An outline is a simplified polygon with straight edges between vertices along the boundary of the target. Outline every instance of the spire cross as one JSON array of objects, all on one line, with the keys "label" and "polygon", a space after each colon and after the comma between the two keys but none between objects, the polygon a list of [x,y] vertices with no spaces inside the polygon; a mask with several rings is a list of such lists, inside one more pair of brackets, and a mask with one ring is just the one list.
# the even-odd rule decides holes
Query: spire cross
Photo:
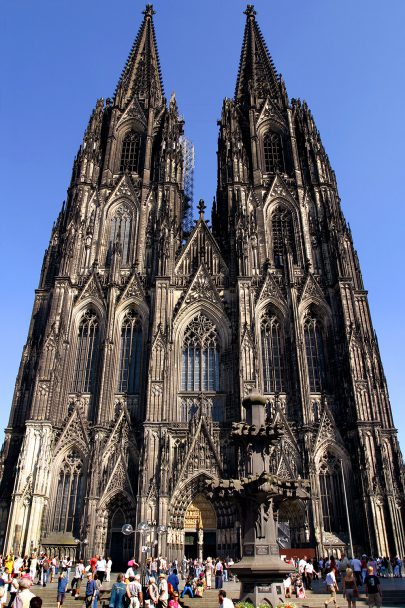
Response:
[{"label": "spire cross", "polygon": [[254,19],[256,14],[257,14],[254,8],[254,5],[248,4],[246,9],[243,13],[249,17]]},{"label": "spire cross", "polygon": [[146,18],[147,16],[151,17],[156,13],[153,8],[153,4],[147,4],[145,9],[143,12]]},{"label": "spire cross", "polygon": [[206,208],[206,206],[203,199],[200,199],[199,201],[198,208],[197,206],[200,216],[200,218],[203,219],[204,217],[204,212]]}]

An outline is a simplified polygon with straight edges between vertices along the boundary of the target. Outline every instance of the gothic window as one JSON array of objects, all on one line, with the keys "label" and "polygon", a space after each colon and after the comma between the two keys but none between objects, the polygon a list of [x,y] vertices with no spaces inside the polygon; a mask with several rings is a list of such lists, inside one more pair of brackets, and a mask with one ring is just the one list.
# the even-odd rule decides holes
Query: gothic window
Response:
[{"label": "gothic window", "polygon": [[264,169],[266,173],[274,173],[278,172],[283,173],[285,172],[284,156],[283,153],[281,136],[277,133],[267,132],[263,139],[264,159]]},{"label": "gothic window", "polygon": [[304,334],[306,354],[310,392],[321,392],[325,387],[325,359],[322,330],[319,321],[311,312],[306,317],[304,323]]},{"label": "gothic window", "polygon": [[141,144],[141,138],[140,134],[130,130],[123,139],[120,166],[120,172],[139,172],[139,167]]},{"label": "gothic window", "polygon": [[266,313],[263,317],[261,323],[261,340],[263,368],[264,392],[266,393],[285,392],[284,370],[283,359],[281,333],[280,324],[276,316]]},{"label": "gothic window", "polygon": [[130,250],[132,226],[132,215],[129,209],[125,206],[120,206],[115,212],[111,219],[110,232],[106,264],[110,266],[114,243],[119,242],[121,246],[121,259],[124,266],[129,264],[130,260]]},{"label": "gothic window", "polygon": [[79,528],[80,506],[82,502],[82,461],[80,455],[73,450],[63,461],[59,474],[56,494],[52,528],[54,532],[69,533],[78,534]]},{"label": "gothic window", "polygon": [[90,309],[85,312],[82,318],[79,326],[77,350],[76,363],[73,385],[73,391],[78,393],[87,392],[91,393],[94,388],[96,376],[98,354],[99,332],[99,325],[97,315],[94,310]]},{"label": "gothic window", "polygon": [[219,347],[217,330],[215,326],[207,317],[202,314],[198,314],[191,322],[186,330],[183,344],[182,359],[182,368],[181,387],[182,391],[191,392],[215,392],[219,391]]},{"label": "gothic window", "polygon": [[320,490],[323,520],[323,526],[325,531],[338,533],[345,530],[347,526],[346,523],[345,512],[343,499],[342,464],[334,455],[327,451],[324,452],[320,465],[319,472]]},{"label": "gothic window", "polygon": [[131,309],[126,314],[121,328],[120,349],[118,387],[118,392],[124,392],[133,395],[139,393],[141,370],[142,336],[142,329],[139,317],[135,311]]},{"label": "gothic window", "polygon": [[290,249],[294,263],[297,263],[297,253],[292,214],[289,210],[282,207],[279,207],[273,212],[271,220],[272,224],[272,236],[274,263],[277,269],[284,266],[286,259],[286,252]]}]

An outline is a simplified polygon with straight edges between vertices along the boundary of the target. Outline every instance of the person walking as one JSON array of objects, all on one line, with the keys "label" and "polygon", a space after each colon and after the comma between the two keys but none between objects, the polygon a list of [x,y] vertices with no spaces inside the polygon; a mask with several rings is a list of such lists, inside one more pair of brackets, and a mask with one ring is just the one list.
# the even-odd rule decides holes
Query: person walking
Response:
[{"label": "person walking", "polygon": [[83,560],[79,560],[76,565],[75,572],[71,585],[71,594],[75,599],[79,599],[80,589],[81,585],[85,568]]},{"label": "person walking", "polygon": [[358,595],[358,589],[357,582],[352,569],[347,567],[346,573],[343,579],[343,595],[346,599],[348,604],[348,608],[356,608],[356,602]]},{"label": "person walking", "polygon": [[325,608],[333,601],[335,608],[337,608],[336,594],[338,590],[338,586],[336,580],[335,572],[333,567],[330,567],[326,575],[326,579],[325,580],[328,591],[330,595],[330,599],[324,603]]},{"label": "person walking", "polygon": [[120,573],[117,577],[117,581],[112,585],[111,594],[109,604],[109,608],[124,608],[124,598],[126,595],[127,588],[124,582],[124,574]]},{"label": "person walking", "polygon": [[66,589],[68,584],[68,577],[66,572],[62,571],[59,575],[57,581],[57,608],[61,608],[62,604],[63,605],[66,593]]},{"label": "person walking", "polygon": [[374,608],[372,607],[380,608],[382,605],[382,596],[380,582],[378,575],[374,574],[374,570],[372,566],[368,566],[368,573],[365,579],[364,583],[366,595],[368,599],[368,604],[369,608]]},{"label": "person walking", "polygon": [[94,599],[97,591],[97,587],[96,582],[93,577],[93,573],[89,572],[87,574],[87,581],[85,593],[85,608],[91,608]]}]

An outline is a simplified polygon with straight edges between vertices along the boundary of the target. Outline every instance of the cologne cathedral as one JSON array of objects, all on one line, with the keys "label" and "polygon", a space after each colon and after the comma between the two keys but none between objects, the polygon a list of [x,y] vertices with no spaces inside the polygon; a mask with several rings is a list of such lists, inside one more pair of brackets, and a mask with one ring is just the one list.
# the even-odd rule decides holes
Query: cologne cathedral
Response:
[{"label": "cologne cathedral", "polygon": [[[78,541],[88,541],[85,552],[110,555],[116,566],[142,550],[172,559],[197,555],[197,545],[203,545],[203,555],[240,556],[244,521],[232,498],[210,498],[206,482],[241,476],[245,464],[231,438],[232,423],[244,420],[243,398],[253,392],[265,396],[267,416],[283,425],[283,437],[278,448],[262,456],[268,471],[281,477],[310,480],[310,499],[278,504],[276,515],[280,553],[305,549],[322,554],[349,550],[380,555],[405,555],[404,514],[404,470],[377,341],[350,229],[343,216],[335,176],[307,103],[288,97],[283,79],[278,75],[257,22],[254,6],[248,5],[234,99],[225,98],[219,123],[217,189],[209,225],[202,200],[190,231],[184,228],[189,202],[184,192],[184,125],[174,95],[165,100],[151,5],[145,6],[144,17],[112,99],[98,99],[74,163],[67,198],[54,225],[35,296],[31,322],[18,373],[9,424],[1,454],[0,539],[3,550],[23,554],[40,548],[52,554],[75,555]],[[136,533],[124,537],[120,529],[129,522]]]}]

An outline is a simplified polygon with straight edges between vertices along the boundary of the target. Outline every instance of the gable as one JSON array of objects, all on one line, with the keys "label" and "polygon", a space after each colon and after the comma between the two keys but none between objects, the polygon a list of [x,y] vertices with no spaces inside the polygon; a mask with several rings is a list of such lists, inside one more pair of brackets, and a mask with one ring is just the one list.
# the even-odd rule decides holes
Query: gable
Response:
[{"label": "gable", "polygon": [[204,262],[212,275],[224,274],[228,275],[228,268],[223,258],[218,245],[214,237],[208,228],[204,220],[200,218],[197,223],[177,261],[175,268],[176,274],[185,275],[191,275],[196,268]]}]

